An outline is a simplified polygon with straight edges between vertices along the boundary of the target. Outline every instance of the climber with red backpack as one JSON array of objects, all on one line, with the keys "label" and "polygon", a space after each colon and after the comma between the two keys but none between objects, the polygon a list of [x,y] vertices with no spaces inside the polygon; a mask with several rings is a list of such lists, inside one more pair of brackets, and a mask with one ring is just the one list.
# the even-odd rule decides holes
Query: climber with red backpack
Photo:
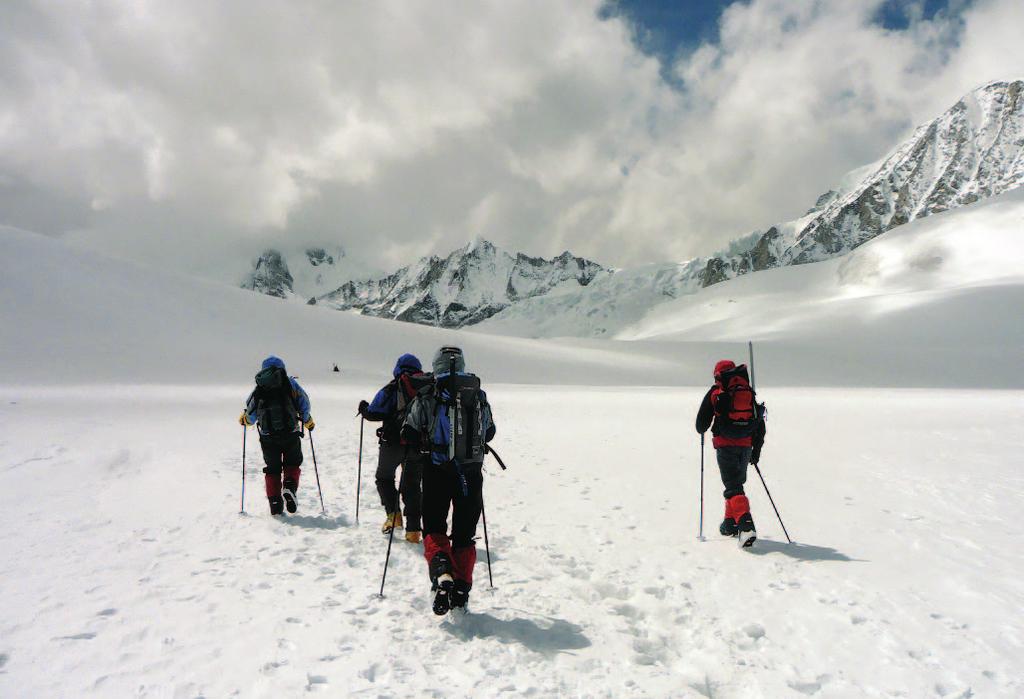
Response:
[{"label": "climber with red backpack", "polygon": [[723,536],[738,537],[741,546],[750,547],[756,539],[756,530],[744,489],[748,464],[758,464],[765,435],[764,406],[758,404],[745,364],[737,365],[731,360],[721,360],[715,364],[714,375],[715,383],[704,396],[696,420],[696,429],[702,436],[710,427],[724,489],[725,515],[719,531]]},{"label": "climber with red backpack", "polygon": [[[416,446],[412,446],[401,436],[401,428],[410,404],[420,391],[433,385],[433,375],[423,373],[420,360],[412,354],[403,354],[398,359],[393,370],[393,379],[377,392],[372,402],[361,401],[358,408],[359,413],[365,420],[384,423],[377,431],[379,446],[378,465],[375,476],[378,494],[387,515],[381,531],[389,535],[394,528],[404,528],[399,502],[399,494],[404,504],[406,540],[411,543],[420,543],[422,539],[421,517],[422,507],[421,482],[425,457]],[[399,490],[394,484],[399,465],[403,467]]]}]

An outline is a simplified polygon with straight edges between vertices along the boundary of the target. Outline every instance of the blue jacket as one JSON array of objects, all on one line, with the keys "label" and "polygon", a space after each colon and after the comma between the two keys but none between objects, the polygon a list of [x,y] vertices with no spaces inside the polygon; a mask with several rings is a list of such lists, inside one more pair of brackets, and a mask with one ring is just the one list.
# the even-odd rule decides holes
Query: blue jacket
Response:
[{"label": "blue jacket", "polygon": [[394,379],[378,391],[362,416],[367,420],[373,422],[383,422],[382,427],[376,431],[381,442],[399,444],[401,427],[398,419],[398,380],[403,373],[410,374],[418,374],[422,372],[422,366],[420,360],[412,354],[403,354],[398,358],[392,372]]},{"label": "blue jacket", "polygon": [[[301,417],[303,423],[310,419],[311,404],[308,395],[295,378],[289,377],[295,400],[296,407]],[[257,407],[254,392],[249,395],[246,405],[246,419],[250,425],[257,423]],[[276,356],[270,356],[262,362],[262,369],[273,367],[285,368],[284,362]]]},{"label": "blue jacket", "polygon": [[[378,391],[367,410],[366,419],[372,421],[384,421],[393,416],[397,410],[397,397],[394,380]],[[422,371],[421,361],[416,356],[407,353],[399,357],[393,369],[393,376],[396,380],[405,370],[411,373],[418,373]]]}]

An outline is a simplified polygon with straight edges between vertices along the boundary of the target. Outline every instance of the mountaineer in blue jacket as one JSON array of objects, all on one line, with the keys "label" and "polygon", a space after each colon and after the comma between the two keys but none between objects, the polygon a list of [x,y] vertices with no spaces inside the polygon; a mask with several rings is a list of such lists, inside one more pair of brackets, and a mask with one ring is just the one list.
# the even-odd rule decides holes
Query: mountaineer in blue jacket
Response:
[{"label": "mountaineer in blue jacket", "polygon": [[401,498],[404,503],[406,540],[412,543],[420,543],[422,539],[421,526],[421,480],[425,457],[416,445],[402,438],[401,429],[408,407],[419,392],[432,385],[432,375],[423,373],[420,360],[412,354],[403,354],[397,360],[392,373],[394,379],[377,392],[372,402],[361,401],[358,409],[361,416],[368,421],[384,423],[376,431],[379,441],[379,458],[375,476],[378,493],[387,515],[381,531],[388,535],[394,527],[403,528],[403,520],[399,505],[399,492],[394,485],[398,466],[402,464]]},{"label": "mountaineer in blue jacket", "polygon": [[244,427],[258,425],[261,447],[266,465],[264,469],[266,493],[272,515],[282,515],[285,505],[289,513],[295,513],[297,509],[296,496],[303,458],[300,440],[300,422],[311,432],[316,425],[310,414],[310,402],[307,394],[295,379],[288,376],[284,362],[276,356],[269,356],[263,361],[261,371],[255,375],[256,387],[250,395],[238,421]]}]

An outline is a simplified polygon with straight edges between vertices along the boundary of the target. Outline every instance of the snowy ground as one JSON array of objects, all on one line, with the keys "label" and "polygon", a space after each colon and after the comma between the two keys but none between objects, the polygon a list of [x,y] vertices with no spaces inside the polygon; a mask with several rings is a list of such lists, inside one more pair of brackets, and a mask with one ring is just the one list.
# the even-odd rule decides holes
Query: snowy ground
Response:
[{"label": "snowy ground", "polygon": [[428,584],[418,547],[396,542],[385,600],[376,598],[386,543],[377,528],[383,516],[372,491],[372,443],[366,453],[361,526],[353,523],[358,426],[352,408],[372,387],[309,381],[318,428],[314,435],[328,516],[319,515],[311,463],[304,472],[300,515],[272,521],[261,496],[256,444],[249,442],[248,516],[238,515],[241,428],[234,421],[247,388],[247,371],[231,387],[0,388],[0,469],[6,486],[0,493],[0,597],[0,696],[282,697],[315,690],[330,696],[799,696],[1016,697],[1024,692],[1019,660],[1024,649],[1024,554],[1010,542],[1024,499],[1018,446],[1024,441],[1024,393],[771,388],[766,374],[762,393],[772,412],[763,470],[796,545],[787,545],[755,475],[749,491],[762,539],[751,553],[716,535],[720,491],[709,448],[705,542],[696,540],[700,448],[690,425],[703,388],[622,389],[491,386],[501,452],[510,470],[491,468],[485,489],[496,589],[489,592],[482,555],[469,617],[438,622],[428,610]]}]

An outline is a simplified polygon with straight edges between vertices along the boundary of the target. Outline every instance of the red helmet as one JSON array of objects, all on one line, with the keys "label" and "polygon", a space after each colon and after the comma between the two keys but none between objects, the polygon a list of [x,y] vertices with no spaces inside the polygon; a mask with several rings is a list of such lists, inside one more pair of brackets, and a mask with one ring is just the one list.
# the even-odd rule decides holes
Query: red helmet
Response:
[{"label": "red helmet", "polygon": [[714,368],[714,376],[717,378],[722,372],[734,369],[736,365],[733,361],[729,360],[719,360],[716,364]]}]

